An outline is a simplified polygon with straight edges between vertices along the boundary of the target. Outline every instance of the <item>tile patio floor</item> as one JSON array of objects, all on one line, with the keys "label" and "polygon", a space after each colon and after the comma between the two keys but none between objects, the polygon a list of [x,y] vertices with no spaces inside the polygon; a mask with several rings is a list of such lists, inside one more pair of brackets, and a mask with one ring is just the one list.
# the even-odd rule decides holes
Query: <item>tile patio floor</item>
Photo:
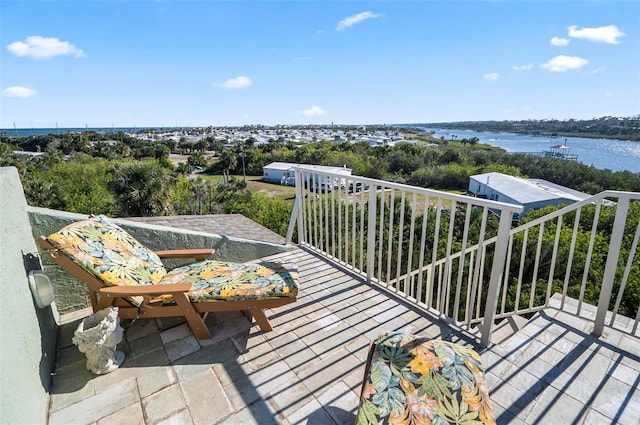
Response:
[{"label": "tile patio floor", "polygon": [[196,341],[186,325],[174,320],[141,320],[125,325],[125,339],[119,348],[126,353],[126,361],[119,369],[109,374],[97,377],[86,371],[84,357],[69,340],[78,322],[72,321],[61,328],[56,370],[51,391],[49,424],[319,424],[354,424],[369,341],[383,330],[399,330],[448,340],[471,346],[480,352],[486,367],[491,397],[498,424],[640,424],[640,340],[610,329],[600,340],[589,336],[591,322],[551,307],[538,314],[516,335],[504,343],[485,350],[475,345],[474,339],[419,311],[306,250],[298,250],[272,257],[296,260],[302,273],[299,302],[268,312],[274,331],[264,334],[241,313],[210,315],[206,320],[215,338],[209,341]]}]

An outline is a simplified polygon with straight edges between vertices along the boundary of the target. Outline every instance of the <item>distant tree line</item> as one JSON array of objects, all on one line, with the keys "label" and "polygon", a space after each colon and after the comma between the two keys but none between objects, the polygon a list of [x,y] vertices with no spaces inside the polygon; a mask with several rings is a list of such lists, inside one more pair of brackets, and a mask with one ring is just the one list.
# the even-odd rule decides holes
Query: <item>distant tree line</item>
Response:
[{"label": "distant tree line", "polygon": [[504,132],[530,134],[554,134],[560,136],[565,136],[618,139],[623,140],[640,141],[640,114],[630,117],[616,117],[608,116],[586,120],[569,119],[565,120],[530,120],[508,121],[469,121],[445,123],[438,123],[416,124],[418,126],[480,131]]}]

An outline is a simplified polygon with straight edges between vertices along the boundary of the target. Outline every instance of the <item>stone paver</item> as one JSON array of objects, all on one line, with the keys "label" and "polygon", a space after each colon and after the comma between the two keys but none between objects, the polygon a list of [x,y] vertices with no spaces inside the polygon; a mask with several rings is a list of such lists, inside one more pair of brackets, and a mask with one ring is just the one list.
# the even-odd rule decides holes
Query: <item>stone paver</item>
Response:
[{"label": "stone paver", "polygon": [[[124,423],[167,424],[354,424],[369,342],[382,331],[403,330],[434,338],[441,338],[470,346],[479,351],[487,369],[487,379],[491,400],[499,424],[526,425],[545,423],[605,424],[614,423],[639,425],[640,404],[640,340],[609,328],[601,339],[589,334],[592,324],[579,316],[549,308],[536,314],[518,333],[503,343],[487,349],[478,346],[473,334],[461,331],[424,313],[305,251],[297,250],[269,258],[294,258],[301,268],[301,291],[297,303],[266,311],[275,330],[265,334],[241,312],[210,314],[205,322],[213,334],[213,340],[197,341],[182,319],[124,321],[126,339],[118,348],[126,353],[125,364],[108,375],[96,376],[85,370],[85,361],[70,342],[70,327],[76,328],[79,319],[70,320],[61,330],[58,362],[51,393],[50,424],[70,423],[103,425]],[[559,305],[555,296],[550,305]]]},{"label": "stone paver", "polygon": [[186,409],[187,405],[179,385],[175,384],[145,398],[142,402],[143,410],[148,423],[156,424]]},{"label": "stone paver", "polygon": [[97,422],[97,425],[145,425],[145,420],[142,410],[141,403],[137,402],[102,419]]},{"label": "stone paver", "polygon": [[355,393],[343,382],[337,382],[318,396],[318,401],[328,413],[336,424],[355,424],[356,413],[359,400]]},{"label": "stone paver", "polygon": [[[191,417],[196,425],[204,425],[217,423],[234,412],[233,407],[224,392],[223,388],[212,369],[209,369],[181,381],[180,386],[184,395]],[[208,394],[216,396],[214,397],[207,397]]]},{"label": "stone paver", "polygon": [[51,413],[49,419],[49,425],[78,424],[89,424],[120,411],[139,401],[139,399],[136,389],[135,379],[128,379],[120,384],[112,387],[101,393],[85,398],[81,401]]},{"label": "stone paver", "polygon": [[185,410],[180,411],[161,421],[157,422],[157,425],[193,425],[194,423],[187,409],[183,409]]},{"label": "stone paver", "polygon": [[55,411],[81,401],[94,394],[94,375],[86,369],[86,359],[77,362],[64,368],[57,370],[52,381],[52,387],[50,391],[50,410]]}]

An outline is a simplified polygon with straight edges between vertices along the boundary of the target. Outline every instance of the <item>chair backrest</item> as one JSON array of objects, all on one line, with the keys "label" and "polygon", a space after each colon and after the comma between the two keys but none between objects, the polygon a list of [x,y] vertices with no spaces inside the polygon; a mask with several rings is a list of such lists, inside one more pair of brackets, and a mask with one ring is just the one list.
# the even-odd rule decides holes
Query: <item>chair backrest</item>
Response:
[{"label": "chair backrest", "polygon": [[47,241],[57,250],[62,253],[83,269],[100,280],[107,286],[139,286],[154,285],[163,279],[167,272],[159,257],[152,251],[143,245],[124,230],[112,222],[105,215],[99,215],[88,219],[70,224],[59,231],[46,237]]}]

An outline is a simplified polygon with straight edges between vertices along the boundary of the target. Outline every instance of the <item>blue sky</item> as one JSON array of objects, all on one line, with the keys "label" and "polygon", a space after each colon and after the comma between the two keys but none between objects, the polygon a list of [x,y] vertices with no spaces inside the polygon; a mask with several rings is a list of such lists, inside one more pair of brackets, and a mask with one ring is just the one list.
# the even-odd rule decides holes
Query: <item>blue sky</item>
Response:
[{"label": "blue sky", "polygon": [[558,119],[640,115],[640,1],[354,1],[132,1],[61,1],[1,0],[0,5],[0,128],[82,127],[185,126],[264,124],[381,124],[475,120]]}]

